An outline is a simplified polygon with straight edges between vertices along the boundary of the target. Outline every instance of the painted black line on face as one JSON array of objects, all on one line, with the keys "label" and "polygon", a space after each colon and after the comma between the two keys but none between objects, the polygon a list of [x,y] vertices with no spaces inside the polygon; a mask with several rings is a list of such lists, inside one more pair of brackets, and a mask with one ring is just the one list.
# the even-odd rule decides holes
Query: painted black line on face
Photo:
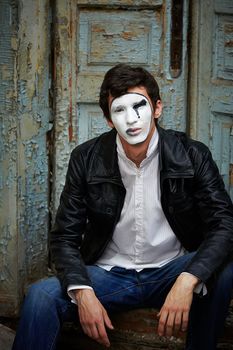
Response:
[{"label": "painted black line on face", "polygon": [[148,102],[144,99],[142,100],[138,103],[133,106],[133,108],[135,111],[138,117],[139,119],[140,117],[138,109],[143,106],[145,106],[147,103]]}]

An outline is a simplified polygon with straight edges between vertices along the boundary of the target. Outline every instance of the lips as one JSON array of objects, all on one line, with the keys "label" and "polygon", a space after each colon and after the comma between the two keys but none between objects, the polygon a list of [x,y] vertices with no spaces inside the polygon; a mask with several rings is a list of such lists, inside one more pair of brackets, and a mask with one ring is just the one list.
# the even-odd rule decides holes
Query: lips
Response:
[{"label": "lips", "polygon": [[137,136],[141,131],[141,128],[130,128],[126,130],[127,135],[133,136]]}]

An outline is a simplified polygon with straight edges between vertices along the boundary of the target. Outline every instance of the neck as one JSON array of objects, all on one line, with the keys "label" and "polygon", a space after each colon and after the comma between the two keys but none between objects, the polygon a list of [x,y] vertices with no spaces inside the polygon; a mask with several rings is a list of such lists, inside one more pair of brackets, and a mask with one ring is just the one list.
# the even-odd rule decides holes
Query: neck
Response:
[{"label": "neck", "polygon": [[139,167],[141,163],[146,157],[149,144],[154,132],[155,128],[152,128],[146,140],[143,142],[139,144],[132,145],[126,142],[125,140],[120,137],[123,148],[127,157],[136,164],[137,167]]}]

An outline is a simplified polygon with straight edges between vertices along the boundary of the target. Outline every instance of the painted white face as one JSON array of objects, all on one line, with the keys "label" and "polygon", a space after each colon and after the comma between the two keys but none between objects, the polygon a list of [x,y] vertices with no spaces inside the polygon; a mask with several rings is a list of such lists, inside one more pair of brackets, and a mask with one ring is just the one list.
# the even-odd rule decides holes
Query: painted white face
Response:
[{"label": "painted white face", "polygon": [[153,117],[153,112],[150,104],[148,99],[143,95],[138,93],[130,92],[117,98],[113,99],[110,110],[111,114],[111,120],[118,133],[124,140],[130,144],[136,144],[141,143],[145,141],[150,131]]}]

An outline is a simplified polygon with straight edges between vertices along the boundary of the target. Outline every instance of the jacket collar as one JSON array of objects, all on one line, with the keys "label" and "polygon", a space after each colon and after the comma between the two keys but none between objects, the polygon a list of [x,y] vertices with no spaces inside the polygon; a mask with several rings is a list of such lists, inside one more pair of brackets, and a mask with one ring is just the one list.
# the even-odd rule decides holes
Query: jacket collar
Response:
[{"label": "jacket collar", "polygon": [[94,146],[94,153],[92,159],[91,167],[91,171],[89,172],[91,179],[88,180],[92,182],[96,181],[108,181],[123,185],[118,165],[118,160],[116,142],[116,136],[117,134],[115,129],[108,132],[101,135],[97,140]]},{"label": "jacket collar", "polygon": [[[184,138],[185,134],[171,130],[165,130],[158,125],[157,126],[159,137],[159,148],[160,170],[163,178],[190,177],[194,177],[194,171],[192,163],[181,139]],[[91,172],[91,176],[92,180],[97,179],[104,181],[107,179],[122,185],[121,177],[118,165],[118,159],[116,147],[116,136],[117,134],[115,129],[114,129],[100,136],[95,146]]]}]

